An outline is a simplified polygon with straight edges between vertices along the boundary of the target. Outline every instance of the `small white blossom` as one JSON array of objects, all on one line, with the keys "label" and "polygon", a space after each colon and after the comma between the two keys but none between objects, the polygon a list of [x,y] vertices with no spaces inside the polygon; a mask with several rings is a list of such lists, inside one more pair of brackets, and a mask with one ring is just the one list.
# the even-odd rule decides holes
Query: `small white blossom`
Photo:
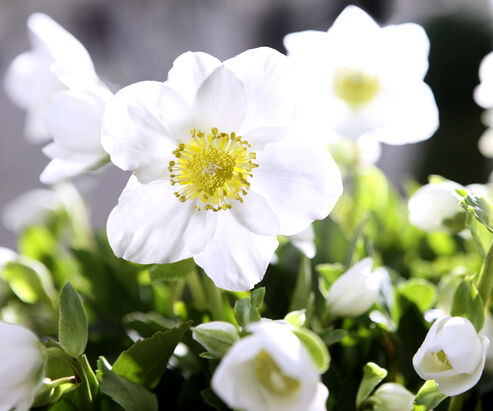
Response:
[{"label": "small white blossom", "polygon": [[28,329],[18,325],[0,322],[0,410],[4,411],[8,411],[14,408],[18,411],[27,411],[33,403],[36,393],[42,382],[44,375],[44,370],[46,359],[44,349],[37,337]]},{"label": "small white blossom", "polygon": [[272,49],[259,48],[247,51],[223,63],[208,54],[187,52],[176,59],[166,82],[141,82],[123,88],[107,105],[103,121],[102,144],[116,166],[134,172],[108,220],[107,231],[110,245],[117,256],[138,263],[168,263],[191,257],[213,280],[218,287],[238,291],[251,289],[261,279],[278,244],[277,235],[293,235],[306,228],[313,220],[324,218],[330,212],[343,190],[338,167],[324,148],[299,142],[289,136],[295,113],[295,100],[291,93],[291,77],[286,57]]},{"label": "small white blossom", "polygon": [[484,367],[490,339],[483,335],[478,335],[470,321],[466,318],[445,316],[435,322],[430,329],[425,339],[413,358],[413,366],[418,375],[425,380],[435,380],[439,390],[447,396],[453,396],[461,394],[474,386],[480,378]]},{"label": "small white blossom", "polygon": [[235,343],[222,359],[213,376],[212,383],[212,388],[219,397],[231,408],[249,411],[296,411],[300,410],[315,411],[321,411],[326,409],[325,405],[328,395],[328,390],[321,382],[317,369],[310,355],[299,339],[292,333],[290,327],[282,323],[270,321],[263,321],[256,323],[251,323],[247,328],[252,334]]},{"label": "small white blossom", "polygon": [[371,403],[372,402],[374,411],[411,411],[413,408],[414,395],[404,387],[402,385],[395,383],[385,383],[380,386],[370,398]]},{"label": "small white blossom", "polygon": [[316,249],[314,241],[315,239],[315,233],[312,225],[309,225],[306,229],[296,234],[289,236],[288,238],[292,245],[302,252],[306,257],[310,258],[310,259],[314,257],[316,253]]}]

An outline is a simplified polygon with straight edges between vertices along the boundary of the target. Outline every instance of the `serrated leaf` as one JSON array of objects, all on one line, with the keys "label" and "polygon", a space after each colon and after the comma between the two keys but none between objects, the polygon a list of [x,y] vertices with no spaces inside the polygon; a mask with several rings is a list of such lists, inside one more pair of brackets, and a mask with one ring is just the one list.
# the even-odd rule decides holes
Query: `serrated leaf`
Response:
[{"label": "serrated leaf", "polygon": [[372,362],[368,362],[363,368],[363,377],[358,389],[356,400],[356,406],[358,409],[365,400],[366,400],[373,390],[387,375],[387,370],[378,366],[378,365]]},{"label": "serrated leaf", "polygon": [[430,410],[438,406],[447,396],[439,391],[435,381],[431,380],[427,380],[423,385],[418,392],[414,400],[414,404],[420,406],[424,406],[426,410]]},{"label": "serrated leaf", "polygon": [[400,294],[404,296],[408,300],[414,303],[419,309],[423,313],[432,307],[435,302],[437,298],[437,291],[435,285],[423,279],[413,278],[400,284],[397,289]]},{"label": "serrated leaf", "polygon": [[309,353],[313,360],[320,374],[322,374],[326,372],[330,365],[330,356],[327,347],[318,335],[307,329],[301,328],[293,330],[293,333],[298,337]]},{"label": "serrated leaf", "polygon": [[261,320],[260,309],[263,303],[265,292],[265,287],[260,287],[260,288],[253,290],[250,298],[245,298],[241,300],[236,301],[234,308],[234,312],[236,320],[240,325],[244,327],[251,322],[256,322]]},{"label": "serrated leaf", "polygon": [[191,258],[183,260],[174,263],[154,265],[149,271],[150,275],[152,281],[175,281],[181,279],[185,277],[192,272],[195,268],[195,264],[194,259]]},{"label": "serrated leaf", "polygon": [[451,312],[451,316],[458,316],[467,318],[472,323],[478,333],[483,328],[484,322],[484,305],[481,297],[471,279],[464,279],[458,285],[453,297]]},{"label": "serrated leaf", "polygon": [[110,397],[127,411],[140,411],[144,410],[153,411],[158,410],[158,405],[156,397],[145,388],[115,373],[109,366],[104,358],[100,357],[98,361],[98,370],[101,377],[101,381],[100,388],[102,392]]},{"label": "serrated leaf", "polygon": [[75,358],[79,357],[85,350],[88,339],[88,324],[86,314],[80,297],[71,284],[67,282],[61,291],[60,296],[59,311],[58,334],[59,341],[65,352]]},{"label": "serrated leaf", "polygon": [[151,389],[155,387],[158,383],[167,366],[169,359],[173,353],[178,343],[182,340],[189,328],[191,323],[189,322],[167,331],[161,331],[156,333],[151,337],[136,342],[127,350],[121,353],[113,365],[113,371],[117,374],[145,387]]}]

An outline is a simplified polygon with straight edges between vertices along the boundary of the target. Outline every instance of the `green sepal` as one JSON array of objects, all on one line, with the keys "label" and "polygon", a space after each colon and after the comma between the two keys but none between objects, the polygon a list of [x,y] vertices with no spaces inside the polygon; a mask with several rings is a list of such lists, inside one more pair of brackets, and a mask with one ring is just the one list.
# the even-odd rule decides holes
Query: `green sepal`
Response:
[{"label": "green sepal", "polygon": [[322,374],[326,372],[330,365],[330,355],[326,346],[322,340],[318,335],[311,331],[305,328],[293,329],[293,333],[298,337],[309,353],[313,360],[320,374]]},{"label": "green sepal", "polygon": [[422,386],[416,395],[414,400],[414,404],[420,406],[424,406],[426,410],[431,410],[438,406],[447,396],[439,391],[437,386],[434,380],[427,380]]},{"label": "green sepal", "polygon": [[363,377],[360,384],[357,392],[356,401],[356,407],[359,408],[362,404],[369,396],[374,389],[387,375],[387,371],[376,364],[372,362],[368,362],[363,368]]}]

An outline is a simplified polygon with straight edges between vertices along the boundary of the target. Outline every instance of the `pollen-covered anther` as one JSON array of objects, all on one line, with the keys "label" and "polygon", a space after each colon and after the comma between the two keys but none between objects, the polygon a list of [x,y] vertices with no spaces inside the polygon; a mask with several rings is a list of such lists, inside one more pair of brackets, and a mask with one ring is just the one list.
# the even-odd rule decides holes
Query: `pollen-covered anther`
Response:
[{"label": "pollen-covered anther", "polygon": [[216,128],[212,128],[210,133],[206,134],[200,130],[191,130],[192,137],[187,144],[181,143],[173,153],[176,160],[170,161],[168,169],[170,173],[171,184],[182,186],[174,195],[182,202],[189,200],[195,201],[195,209],[216,211],[230,209],[232,200],[243,201],[241,197],[246,195],[250,186],[248,178],[252,177],[252,169],[259,166],[252,161],[256,158],[255,152],[249,152],[250,144],[234,133],[219,132]]}]

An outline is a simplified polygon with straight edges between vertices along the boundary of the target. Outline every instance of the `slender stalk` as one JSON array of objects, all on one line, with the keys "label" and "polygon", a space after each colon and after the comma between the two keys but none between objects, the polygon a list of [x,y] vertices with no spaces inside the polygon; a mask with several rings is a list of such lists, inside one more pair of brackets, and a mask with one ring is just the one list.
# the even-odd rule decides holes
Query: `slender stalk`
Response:
[{"label": "slender stalk", "polygon": [[194,270],[186,277],[187,285],[191,293],[196,306],[199,310],[203,310],[207,308],[208,304],[206,296],[201,280],[196,270]]},{"label": "slender stalk", "polygon": [[203,281],[205,292],[207,296],[208,304],[213,320],[220,321],[224,320],[223,303],[222,296],[221,292],[208,277],[204,275]]},{"label": "slender stalk", "polygon": [[449,404],[448,407],[448,411],[461,411],[464,399],[463,395],[457,395],[459,396],[454,396],[450,398]]},{"label": "slender stalk", "polygon": [[477,289],[483,300],[485,307],[487,307],[489,297],[492,291],[493,287],[493,244],[489,250],[483,263],[479,277],[477,283]]}]

